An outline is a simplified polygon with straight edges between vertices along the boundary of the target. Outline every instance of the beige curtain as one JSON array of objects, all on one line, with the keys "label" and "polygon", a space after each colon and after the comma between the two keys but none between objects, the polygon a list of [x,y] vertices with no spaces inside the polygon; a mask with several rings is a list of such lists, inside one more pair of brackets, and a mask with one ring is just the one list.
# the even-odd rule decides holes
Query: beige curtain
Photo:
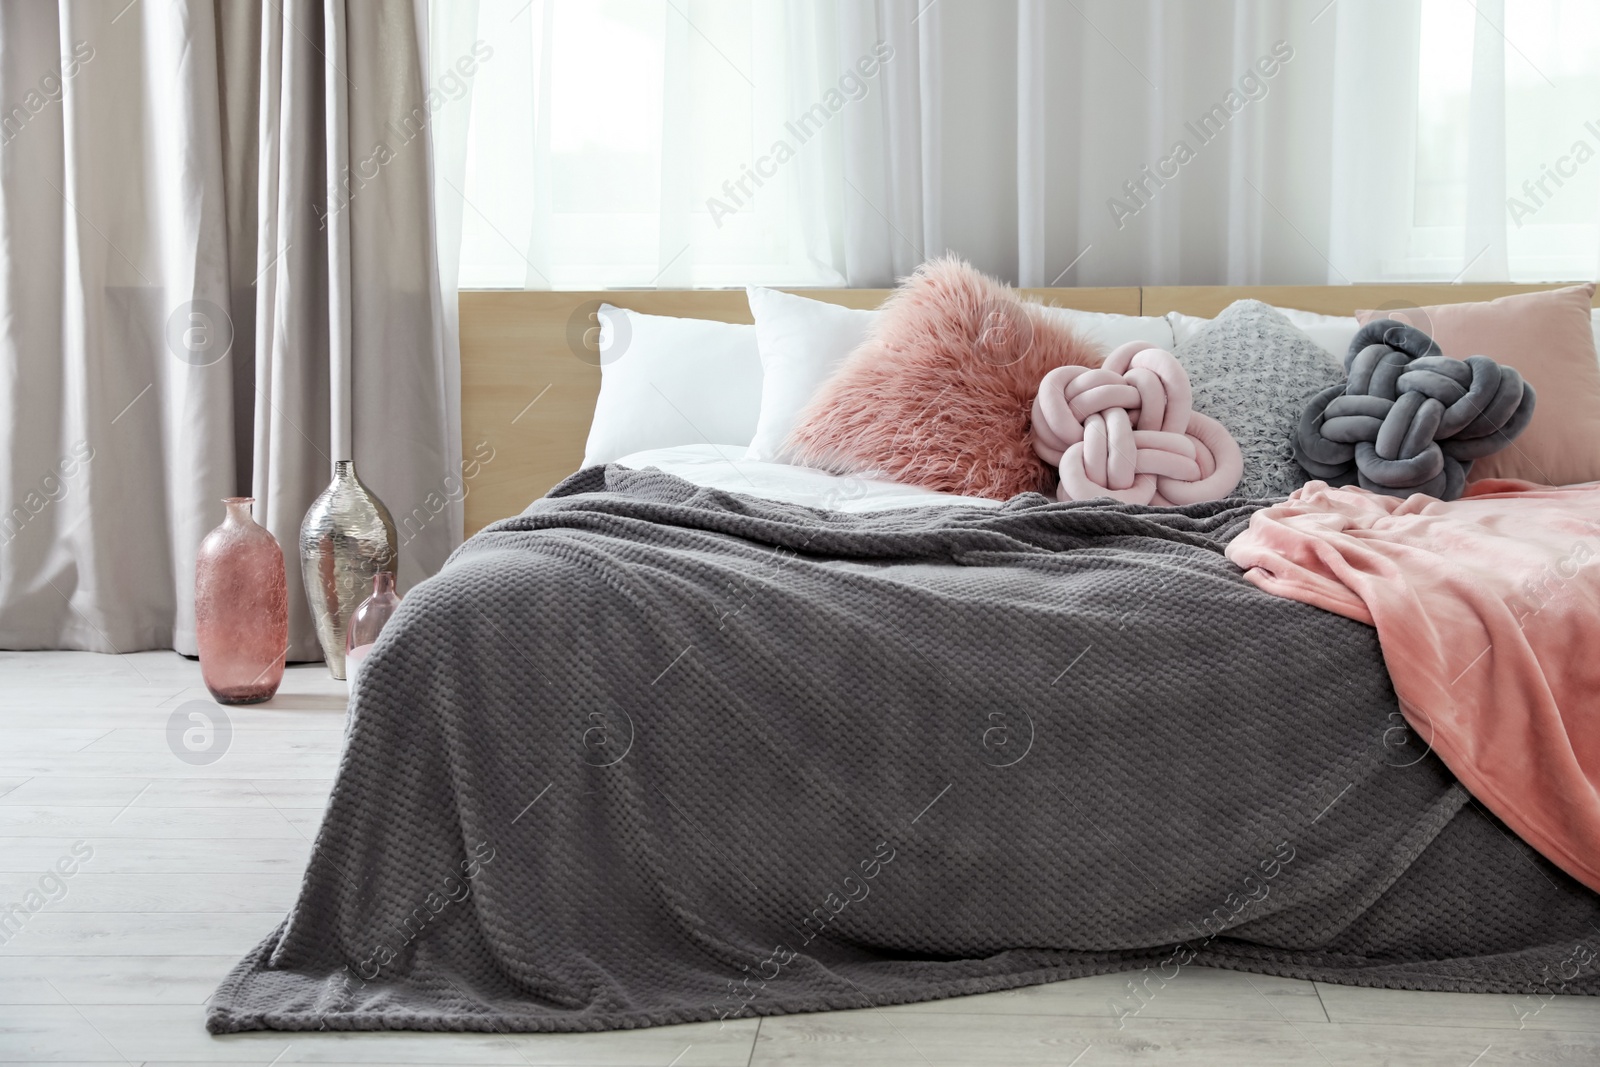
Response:
[{"label": "beige curtain", "polygon": [[291,600],[291,659],[319,658],[295,555],[299,521],[340,458],[351,458],[400,526],[402,589],[437,569],[461,535],[457,358],[442,310],[434,245],[423,15],[412,0],[216,0],[129,4],[64,0],[0,6],[0,344],[0,648],[173,649],[193,655],[193,566],[197,544],[222,518],[222,496],[255,495],[257,517],[285,547]]}]

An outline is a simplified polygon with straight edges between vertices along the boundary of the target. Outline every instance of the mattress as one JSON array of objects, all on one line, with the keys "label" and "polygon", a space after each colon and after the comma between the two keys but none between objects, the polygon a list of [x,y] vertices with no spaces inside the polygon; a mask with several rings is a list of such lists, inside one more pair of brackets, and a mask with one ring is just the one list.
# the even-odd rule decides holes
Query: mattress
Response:
[{"label": "mattress", "polygon": [[705,444],[640,451],[620,458],[618,465],[639,470],[654,468],[701,486],[751,495],[777,501],[830,510],[855,513],[938,504],[948,504],[999,507],[999,500],[942,493],[906,484],[855,476],[837,476],[813,468],[744,459],[746,445]]}]

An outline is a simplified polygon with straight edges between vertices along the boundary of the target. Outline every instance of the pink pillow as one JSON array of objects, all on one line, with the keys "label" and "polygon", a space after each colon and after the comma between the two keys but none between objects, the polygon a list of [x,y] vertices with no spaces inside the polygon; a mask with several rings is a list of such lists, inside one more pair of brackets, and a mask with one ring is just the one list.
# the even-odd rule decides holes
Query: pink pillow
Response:
[{"label": "pink pillow", "polygon": [[782,453],[786,461],[842,473],[864,473],[948,493],[1005,499],[1024,491],[1048,491],[1055,473],[1034,451],[1029,425],[1033,398],[1045,373],[1061,365],[1098,366],[1101,357],[1094,347],[1001,284],[953,256],[924,263],[884,304],[868,339],[849,356],[803,412]]},{"label": "pink pillow", "polygon": [[1431,335],[1445,355],[1460,359],[1479,353],[1515,369],[1533,386],[1537,397],[1533,420],[1525,432],[1501,451],[1474,462],[1468,479],[1516,478],[1551,486],[1600,480],[1600,373],[1590,312],[1596,286],[1592,283],[1548,291],[1508,296],[1486,302],[1448,304],[1399,310],[1358,310],[1355,317],[1363,324],[1385,316],[1405,322]]},{"label": "pink pillow", "polygon": [[1050,371],[1042,381],[1031,412],[1035,452],[1059,470],[1058,500],[1110,498],[1129,503],[1172,506],[1226,498],[1237,487],[1244,469],[1240,447],[1221,423],[1192,409],[1192,391],[1186,371],[1172,354],[1144,341],[1131,341],[1116,348],[1099,368],[1064,366]]}]

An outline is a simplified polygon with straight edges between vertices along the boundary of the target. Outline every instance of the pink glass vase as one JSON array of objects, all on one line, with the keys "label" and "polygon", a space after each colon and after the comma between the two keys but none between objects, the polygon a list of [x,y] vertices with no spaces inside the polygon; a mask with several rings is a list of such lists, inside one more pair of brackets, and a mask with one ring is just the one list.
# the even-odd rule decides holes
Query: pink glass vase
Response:
[{"label": "pink glass vase", "polygon": [[346,670],[352,688],[362,665],[382,629],[398,608],[401,599],[395,592],[395,575],[388,571],[380,571],[374,577],[372,594],[357,607],[348,626],[346,642]]},{"label": "pink glass vase", "polygon": [[197,555],[195,603],[197,642],[203,681],[217,702],[223,704],[251,704],[272,698],[282,680],[288,643],[288,614],[286,572],[282,550],[275,537],[251,518],[252,498],[227,498],[225,520],[204,539]]}]

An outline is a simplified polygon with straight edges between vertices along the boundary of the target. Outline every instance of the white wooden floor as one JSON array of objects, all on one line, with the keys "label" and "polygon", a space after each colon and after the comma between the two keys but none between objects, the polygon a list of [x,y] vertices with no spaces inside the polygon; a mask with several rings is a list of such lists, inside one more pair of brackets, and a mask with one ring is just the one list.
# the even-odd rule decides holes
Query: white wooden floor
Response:
[{"label": "white wooden floor", "polygon": [[1118,1028],[1108,1005],[1126,979],[1106,977],[914,1006],[588,1035],[256,1034],[213,1039],[203,1028],[203,1002],[228,968],[272,928],[291,903],[334,773],[344,718],[344,688],[320,667],[292,669],[271,703],[227,710],[233,733],[223,757],[206,766],[185,763],[168,746],[172,711],[206,697],[196,664],[171,654],[0,653],[0,903],[19,901],[80,841],[93,851],[71,877],[42,886],[47,901],[0,950],[0,1063],[346,1063],[588,1065],[893,1065],[1034,1064],[1403,1065],[1600,1064],[1600,998],[1554,999],[1520,1026],[1515,998],[1377,991],[1191,969],[1157,993],[1142,1012]]}]

